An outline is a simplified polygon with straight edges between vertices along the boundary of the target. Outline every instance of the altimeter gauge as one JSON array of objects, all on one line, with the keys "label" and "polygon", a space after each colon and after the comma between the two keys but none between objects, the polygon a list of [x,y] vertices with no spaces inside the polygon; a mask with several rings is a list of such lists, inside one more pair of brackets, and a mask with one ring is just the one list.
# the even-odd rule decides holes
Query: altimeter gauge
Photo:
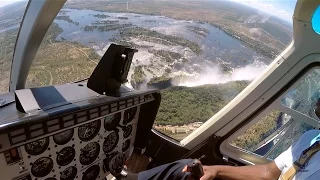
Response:
[{"label": "altimeter gauge", "polygon": [[79,127],[78,132],[79,139],[83,141],[88,141],[93,139],[99,132],[101,125],[101,120],[97,120],[83,125]]},{"label": "altimeter gauge", "polygon": [[110,153],[117,145],[119,140],[119,136],[117,132],[114,131],[108,135],[105,139],[103,145],[103,151],[106,153]]},{"label": "altimeter gauge", "polygon": [[24,146],[25,148],[25,150],[28,154],[33,155],[38,155],[44,152],[48,148],[49,144],[49,139],[47,136],[46,138],[40,139],[36,141],[29,143]]},{"label": "altimeter gauge", "polygon": [[100,146],[99,144],[95,142],[92,142],[88,144],[82,149],[81,148],[80,159],[80,163],[83,165],[88,165],[95,161],[99,154],[100,150]]}]

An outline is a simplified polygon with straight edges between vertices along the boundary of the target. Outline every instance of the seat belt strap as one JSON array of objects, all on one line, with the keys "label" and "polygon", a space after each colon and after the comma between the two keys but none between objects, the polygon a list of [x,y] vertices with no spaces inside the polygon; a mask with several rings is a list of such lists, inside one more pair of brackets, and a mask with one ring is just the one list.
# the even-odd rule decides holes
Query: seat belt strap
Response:
[{"label": "seat belt strap", "polygon": [[292,180],[293,178],[305,165],[320,149],[320,143],[318,142],[316,142],[316,143],[304,151],[303,152],[298,160],[296,160],[290,168],[284,173],[280,176],[280,180]]}]

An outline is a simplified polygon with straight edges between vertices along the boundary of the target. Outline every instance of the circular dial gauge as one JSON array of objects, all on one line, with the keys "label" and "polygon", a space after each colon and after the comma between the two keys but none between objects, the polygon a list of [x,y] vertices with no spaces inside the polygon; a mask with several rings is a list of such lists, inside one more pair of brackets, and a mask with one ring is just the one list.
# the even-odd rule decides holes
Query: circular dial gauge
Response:
[{"label": "circular dial gauge", "polygon": [[108,116],[104,118],[104,126],[105,130],[110,131],[114,129],[119,125],[121,118],[121,112],[115,114],[114,115]]},{"label": "circular dial gauge", "polygon": [[95,166],[92,166],[85,171],[83,175],[82,180],[96,180],[96,179],[99,175],[100,171],[100,167],[97,165],[93,165]]},{"label": "circular dial gauge", "polygon": [[53,163],[52,159],[51,159],[47,157],[43,157],[38,159],[32,164],[31,171],[32,175],[36,177],[43,177],[49,174],[53,168]]},{"label": "circular dial gauge", "polygon": [[136,107],[129,109],[124,112],[124,116],[123,123],[125,125],[129,123],[134,119],[137,109],[137,107]]},{"label": "circular dial gauge", "polygon": [[107,159],[109,160],[107,165],[108,165],[109,170],[110,172],[113,176],[117,176],[121,173],[125,160],[125,156],[122,154],[117,154],[113,155],[111,158]]},{"label": "circular dial gauge", "polygon": [[99,154],[100,150],[100,146],[99,144],[95,142],[92,142],[88,144],[82,149],[81,148],[80,159],[80,163],[83,165],[88,165],[95,161]]},{"label": "circular dial gauge", "polygon": [[57,164],[61,166],[63,166],[67,165],[72,162],[75,156],[75,152],[74,148],[70,147],[66,147],[64,148],[58,153],[57,158]]},{"label": "circular dial gauge", "polygon": [[123,143],[122,148],[122,152],[126,152],[130,147],[130,143],[131,143],[130,139],[128,139],[124,142]]},{"label": "circular dial gauge", "polygon": [[106,153],[108,153],[112,151],[117,145],[119,140],[119,136],[117,132],[113,132],[109,134],[105,139],[103,145],[103,151]]},{"label": "circular dial gauge", "polygon": [[88,141],[93,139],[98,133],[100,129],[101,123],[100,119],[95,121],[91,122],[83,125],[79,127],[78,131],[78,135],[80,139],[80,140],[84,141]]},{"label": "circular dial gauge", "polygon": [[77,168],[73,166],[71,166],[67,168],[61,173],[60,180],[72,180],[76,177],[77,173]]},{"label": "circular dial gauge", "polygon": [[42,153],[48,148],[49,144],[49,138],[47,138],[49,137],[45,138],[29,143],[25,145],[25,150],[28,154],[33,155],[38,155]]},{"label": "circular dial gauge", "polygon": [[64,131],[60,133],[54,135],[53,138],[54,142],[59,145],[63,145],[67,143],[72,139],[74,132],[74,130],[73,129],[69,129],[69,130]]},{"label": "circular dial gauge", "polygon": [[129,125],[123,128],[123,134],[124,138],[128,138],[131,134],[132,132],[132,125]]}]

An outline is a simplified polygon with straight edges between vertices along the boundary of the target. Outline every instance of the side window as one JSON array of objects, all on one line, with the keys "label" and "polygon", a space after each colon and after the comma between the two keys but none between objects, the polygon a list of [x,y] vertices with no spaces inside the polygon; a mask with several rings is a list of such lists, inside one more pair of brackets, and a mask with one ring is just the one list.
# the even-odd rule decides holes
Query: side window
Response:
[{"label": "side window", "polygon": [[89,77],[96,66],[100,59],[98,52],[104,48],[103,44],[108,43],[108,39],[100,38],[100,41],[94,40],[97,36],[97,32],[92,32],[90,33],[84,30],[84,27],[94,22],[95,16],[90,12],[73,9],[67,9],[69,0],[60,11],[47,32],[39,48],[32,65],[26,83],[27,88],[34,87],[63,84],[85,79]]},{"label": "side window", "polygon": [[316,107],[320,106],[320,69],[315,69],[308,73],[305,77],[305,78],[298,83],[296,87],[291,90],[283,97],[281,102],[283,106],[285,106],[289,108],[305,115],[313,119],[318,121],[319,119],[316,115],[317,112],[320,116],[320,108],[318,111]]},{"label": "side window", "polygon": [[291,117],[286,114],[283,113],[275,110],[269,113],[264,117],[260,119],[260,121],[251,127],[242,134],[235,139],[231,144],[251,152],[254,152],[260,155],[264,155],[266,153],[262,147],[267,146],[270,142],[271,144],[276,140],[280,138],[276,136],[273,134],[277,134],[285,129],[287,129],[288,125],[287,124],[289,120],[290,122]]},{"label": "side window", "polygon": [[312,129],[319,129],[320,117],[320,93],[319,94],[320,86],[320,69],[313,69],[307,73],[288,90],[266,109],[282,109],[286,111],[286,113],[279,110],[275,110],[264,112],[257,116],[258,121],[253,120],[254,124],[249,124],[244,128],[239,130],[237,135],[230,143],[230,145],[246,151],[247,153],[254,154],[273,160],[279,155],[286,150],[300,138],[302,134]]},{"label": "side window", "polygon": [[10,77],[12,63],[13,59],[13,55],[18,34],[21,23],[28,3],[28,1],[0,1],[0,93],[6,93],[9,91]]},{"label": "side window", "polygon": [[275,158],[288,148],[299,139],[299,137],[307,131],[314,128],[314,127],[302,122],[295,122],[293,118],[289,115],[279,111],[271,111],[257,123],[240,135],[234,140],[230,144],[234,146],[245,150],[252,153],[271,159]]}]

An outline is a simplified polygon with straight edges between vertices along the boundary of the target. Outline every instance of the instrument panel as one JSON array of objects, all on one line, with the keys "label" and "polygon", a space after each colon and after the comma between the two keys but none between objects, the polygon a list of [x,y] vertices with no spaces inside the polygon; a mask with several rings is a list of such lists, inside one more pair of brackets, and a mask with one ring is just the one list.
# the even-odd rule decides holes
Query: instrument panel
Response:
[{"label": "instrument panel", "polygon": [[[57,86],[41,87],[33,89],[24,89],[8,95],[16,99],[14,103],[0,109],[0,169],[1,179],[8,180],[71,180],[75,179],[92,180],[101,180],[110,174],[118,176],[123,166],[134,150],[138,153],[143,154],[147,146],[151,131],[161,99],[159,90],[134,91],[124,87],[120,88],[121,93],[119,97],[102,95],[78,84],[65,84]],[[25,111],[20,111],[22,105]],[[51,96],[47,95],[49,91]],[[33,108],[37,106],[41,108]]]},{"label": "instrument panel", "polygon": [[[126,117],[124,114],[127,110],[99,118],[90,122],[85,123],[76,128],[67,130],[49,137],[32,142],[27,144],[21,149],[23,157],[27,157],[24,162],[31,165],[31,178],[54,178],[63,180],[84,179],[90,180],[103,179],[105,176],[103,169],[103,160],[108,157],[108,155],[116,152],[125,154],[126,158],[129,158],[131,152],[127,151],[134,145],[130,143],[135,140],[133,134],[134,133],[137,121],[133,120],[136,116],[138,107],[134,107],[134,110]],[[131,129],[130,131],[124,131],[120,124],[125,124],[130,125]],[[122,147],[124,143],[126,147]]]},{"label": "instrument panel", "polygon": [[133,151],[133,144],[135,140],[135,134],[137,126],[140,104],[126,109],[79,124],[79,126],[67,129],[49,136],[25,144],[16,148],[21,155],[20,163],[25,167],[22,174],[26,174],[25,179],[64,180],[71,180],[76,179],[89,180],[104,179],[109,172],[104,167],[104,161],[115,154],[123,154],[124,160],[128,159]]}]

